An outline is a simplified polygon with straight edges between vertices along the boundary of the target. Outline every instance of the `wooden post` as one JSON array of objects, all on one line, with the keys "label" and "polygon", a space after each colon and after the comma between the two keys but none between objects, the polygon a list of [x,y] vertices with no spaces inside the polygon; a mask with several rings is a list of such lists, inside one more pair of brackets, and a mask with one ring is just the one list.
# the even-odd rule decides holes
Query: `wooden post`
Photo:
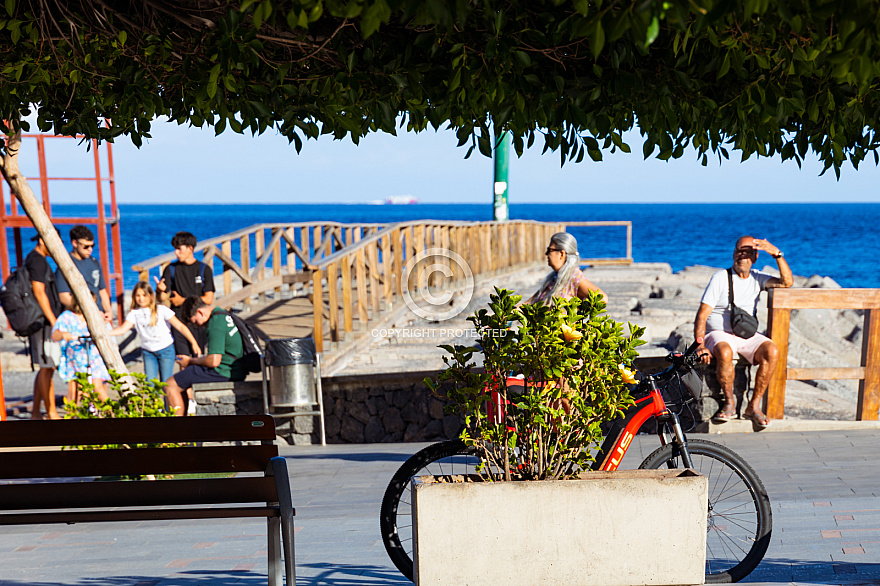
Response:
[{"label": "wooden post", "polygon": [[352,261],[352,255],[347,255],[341,259],[342,290],[343,304],[343,328],[345,333],[353,332],[352,301],[351,263]]},{"label": "wooden post", "polygon": [[487,224],[480,225],[480,249],[483,254],[481,257],[481,266],[484,273],[491,273],[496,267],[496,260],[493,256],[492,252],[492,244],[490,236],[491,227]]},{"label": "wooden post", "polygon": [[[357,295],[357,302],[358,318],[362,328],[366,329],[369,320],[367,308],[368,304],[367,297],[367,289],[366,264],[364,248],[360,246],[355,253],[355,263]],[[361,228],[357,227],[354,231],[353,237],[355,243],[360,242],[361,238]]]},{"label": "wooden post", "polygon": [[511,266],[510,257],[510,249],[509,242],[510,226],[506,221],[498,226],[500,229],[500,235],[499,244],[501,253],[500,255],[499,262],[501,267],[506,268]]},{"label": "wooden post", "polygon": [[393,274],[392,278],[393,288],[394,292],[398,295],[402,295],[402,286],[401,279],[403,264],[403,247],[401,229],[394,229],[391,234],[391,241],[393,265],[392,270]]},{"label": "wooden post", "polygon": [[[255,254],[257,259],[261,258],[265,248],[264,232],[263,228],[258,228],[255,233]],[[263,268],[266,264],[262,264],[256,274],[251,276],[255,283],[262,281],[265,277],[265,269]],[[261,304],[265,302],[265,294],[261,291],[258,295],[258,300]]]},{"label": "wooden post", "polygon": [[773,289],[768,294],[770,307],[768,329],[769,334],[779,351],[777,366],[770,380],[767,392],[764,399],[763,410],[769,419],[782,419],[784,415],[785,396],[787,376],[787,364],[790,318],[791,309],[778,309],[773,307]]},{"label": "wooden post", "polygon": [[383,270],[383,292],[385,300],[385,310],[391,310],[393,305],[393,279],[391,238],[389,234],[381,238],[382,253],[381,258]]},{"label": "wooden post", "polygon": [[468,259],[473,274],[476,275],[480,273],[482,269],[480,261],[480,254],[478,234],[479,229],[478,225],[470,225],[466,227],[466,234],[468,250],[469,250]]},{"label": "wooden post", "polygon": [[[461,237],[461,227],[457,226],[453,226],[449,228],[449,238],[450,242],[449,246],[450,250],[458,254],[464,258],[467,254],[462,254]],[[453,276],[452,278],[454,282],[458,282],[462,278],[463,269],[455,262],[452,267],[453,271]]]},{"label": "wooden post", "polygon": [[517,226],[517,248],[518,252],[517,257],[517,264],[525,264],[527,261],[527,247],[526,226],[523,222],[519,222]]},{"label": "wooden post", "polygon": [[[450,228],[446,226],[440,226],[436,229],[440,231],[439,235],[440,241],[440,248],[449,251],[451,246],[450,237]],[[447,287],[451,286],[451,282],[455,279],[455,265],[450,258],[445,258],[443,262],[445,266],[449,268],[451,277],[448,278],[444,276],[441,279],[442,285]]]},{"label": "wooden post", "polygon": [[[224,295],[229,295],[231,292],[231,284],[232,270],[227,266],[223,266],[223,277]],[[227,258],[232,258],[232,247],[231,240],[226,240],[221,245],[221,250]]]},{"label": "wooden post", "polygon": [[337,265],[333,263],[327,266],[327,284],[329,296],[329,315],[330,337],[333,342],[340,342],[339,334],[338,313],[338,293],[337,270]]},{"label": "wooden post", "polygon": [[317,352],[323,352],[323,301],[322,278],[322,273],[320,269],[312,271],[312,275],[314,330],[313,336]]},{"label": "wooden post", "polygon": [[[273,257],[273,276],[277,276],[281,275],[282,265],[281,248],[280,239],[275,242],[272,253]],[[275,288],[276,300],[280,298],[281,290],[281,285]],[[272,229],[273,238],[278,230],[283,230],[283,228]]]},{"label": "wooden post", "polygon": [[[296,271],[296,255],[291,247],[286,240],[284,244],[287,252],[286,259],[288,275],[293,275]],[[290,237],[291,241],[295,241],[295,230],[291,228],[289,229],[285,229],[286,234]],[[289,286],[292,290],[293,285]]]},{"label": "wooden post", "polygon": [[406,260],[408,261],[414,257],[418,253],[417,234],[418,228],[415,226],[408,226],[406,233],[407,244],[406,249]]},{"label": "wooden post", "polygon": [[425,249],[425,236],[426,228],[424,224],[420,224],[414,228],[414,241],[413,256],[417,255],[417,254]]},{"label": "wooden post", "polygon": [[861,364],[865,369],[865,378],[860,380],[858,396],[856,419],[860,421],[878,421],[878,408],[880,408],[880,307],[866,310],[864,330],[862,334],[863,342]]},{"label": "wooden post", "polygon": [[310,245],[310,228],[307,226],[301,228],[301,238],[300,243],[301,249],[303,253],[308,259],[309,263],[311,263],[313,259],[312,251]]},{"label": "wooden post", "polygon": [[380,314],[380,296],[378,251],[379,241],[375,241],[367,245],[367,255],[369,266],[370,299],[374,318],[378,318]]},{"label": "wooden post", "polygon": [[[249,235],[246,235],[240,238],[240,267],[245,274],[250,274],[250,248]],[[250,305],[251,301],[250,297],[249,297],[242,301],[246,305]],[[242,282],[242,287],[246,286],[246,283]]]}]

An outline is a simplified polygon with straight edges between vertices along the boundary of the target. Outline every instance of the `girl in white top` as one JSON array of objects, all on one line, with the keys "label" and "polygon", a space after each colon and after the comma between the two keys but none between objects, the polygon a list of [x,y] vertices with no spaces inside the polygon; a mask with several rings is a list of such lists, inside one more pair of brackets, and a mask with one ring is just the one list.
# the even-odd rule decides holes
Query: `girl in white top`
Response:
[{"label": "girl in white top", "polygon": [[110,331],[111,336],[120,336],[134,327],[141,339],[145,373],[148,379],[157,379],[161,382],[167,381],[173,374],[175,355],[174,346],[170,328],[173,327],[187,339],[196,355],[200,355],[201,351],[190,330],[176,317],[171,309],[156,302],[156,297],[152,288],[148,282],[141,281],[133,288],[131,308],[122,325]]}]

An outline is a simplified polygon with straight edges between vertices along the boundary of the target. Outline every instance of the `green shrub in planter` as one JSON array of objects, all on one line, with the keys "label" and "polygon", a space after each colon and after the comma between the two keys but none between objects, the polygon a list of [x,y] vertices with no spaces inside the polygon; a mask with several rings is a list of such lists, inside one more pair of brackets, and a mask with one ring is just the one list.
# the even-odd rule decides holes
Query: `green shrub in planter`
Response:
[{"label": "green shrub in planter", "polygon": [[[605,314],[605,304],[600,295],[593,293],[585,299],[556,299],[553,304],[518,305],[522,297],[497,287],[490,297],[489,309],[480,309],[469,319],[478,330],[480,349],[461,346],[442,346],[450,355],[443,358],[448,367],[435,380],[424,381],[435,394],[446,396],[449,411],[459,414],[465,424],[460,438],[480,451],[483,461],[481,473],[489,479],[502,472],[506,480],[537,480],[570,478],[589,468],[602,435],[599,424],[620,416],[633,402],[627,385],[634,382],[630,369],[645,329],[629,323],[630,336],[624,335],[623,326]],[[489,416],[491,403],[499,399],[505,405],[503,422]],[[508,375],[523,374],[524,386],[508,385]],[[473,359],[476,352],[482,352],[485,372],[479,372]]]},{"label": "green shrub in planter", "polygon": [[[132,373],[123,375],[110,369],[110,379],[107,383],[111,397],[103,400],[95,390],[86,373],[77,373],[76,380],[81,389],[79,405],[65,399],[65,419],[92,419],[159,417],[171,417],[175,415],[166,408],[164,390],[165,384],[154,379],[150,380],[144,374]],[[178,444],[135,444],[126,445],[76,446],[76,449],[111,449],[149,447],[164,447]],[[112,399],[113,394],[119,399]]]}]

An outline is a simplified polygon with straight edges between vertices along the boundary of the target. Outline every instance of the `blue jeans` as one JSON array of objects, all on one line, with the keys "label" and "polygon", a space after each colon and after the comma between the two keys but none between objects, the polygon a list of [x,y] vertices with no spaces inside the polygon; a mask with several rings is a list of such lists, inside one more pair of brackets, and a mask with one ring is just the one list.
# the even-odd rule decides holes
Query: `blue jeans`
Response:
[{"label": "blue jeans", "polygon": [[173,374],[173,370],[176,356],[175,352],[174,343],[165,348],[157,351],[142,350],[145,373],[148,379],[157,379],[165,383]]}]

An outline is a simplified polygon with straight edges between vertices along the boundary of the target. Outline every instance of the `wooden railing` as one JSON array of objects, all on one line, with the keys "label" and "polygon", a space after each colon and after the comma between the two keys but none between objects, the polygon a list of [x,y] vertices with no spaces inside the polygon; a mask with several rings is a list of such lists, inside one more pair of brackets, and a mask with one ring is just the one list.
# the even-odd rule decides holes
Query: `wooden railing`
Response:
[{"label": "wooden railing", "polygon": [[[786,380],[859,380],[858,404],[855,416],[857,420],[878,420],[878,409],[880,405],[880,289],[843,289],[829,290],[807,289],[772,289],[768,298],[769,317],[768,322],[768,333],[779,349],[779,361],[769,386],[765,402],[766,413],[770,418],[783,419]],[[856,309],[865,310],[860,367],[800,368],[789,368],[787,364],[789,343],[790,312],[797,309]]]},{"label": "wooden railing", "polygon": [[[468,270],[475,276],[543,260],[546,244],[553,233],[564,229],[563,225],[523,221],[473,223],[463,222],[415,221],[392,225],[369,235],[355,235],[355,245],[339,251],[316,263],[312,270],[312,299],[323,299],[325,303],[314,303],[314,332],[323,332],[325,309],[329,323],[328,338],[335,342],[344,341],[346,335],[358,329],[365,332],[371,319],[378,318],[381,313],[401,309],[403,292],[420,293],[425,288],[451,291],[464,287]],[[453,252],[466,260],[467,269],[452,259],[437,259],[448,267],[447,276],[439,271],[433,272],[429,282],[420,282],[417,273],[408,273],[407,282],[403,282],[407,262],[430,249],[440,249]],[[316,336],[316,346],[323,347],[323,341]]]},{"label": "wooden railing", "polygon": [[[261,295],[270,290],[281,291],[283,287],[301,288],[302,274],[320,260],[336,251],[354,243],[353,233],[379,230],[380,224],[344,224],[332,222],[310,222],[287,224],[259,224],[228,234],[200,242],[194,251],[213,269],[218,306],[228,308],[240,302],[250,303],[252,297]],[[139,280],[150,281],[151,276],[160,276],[168,264],[177,259],[172,252],[140,262],[132,267],[138,274]],[[220,263],[221,271],[217,273],[215,260]]]}]

